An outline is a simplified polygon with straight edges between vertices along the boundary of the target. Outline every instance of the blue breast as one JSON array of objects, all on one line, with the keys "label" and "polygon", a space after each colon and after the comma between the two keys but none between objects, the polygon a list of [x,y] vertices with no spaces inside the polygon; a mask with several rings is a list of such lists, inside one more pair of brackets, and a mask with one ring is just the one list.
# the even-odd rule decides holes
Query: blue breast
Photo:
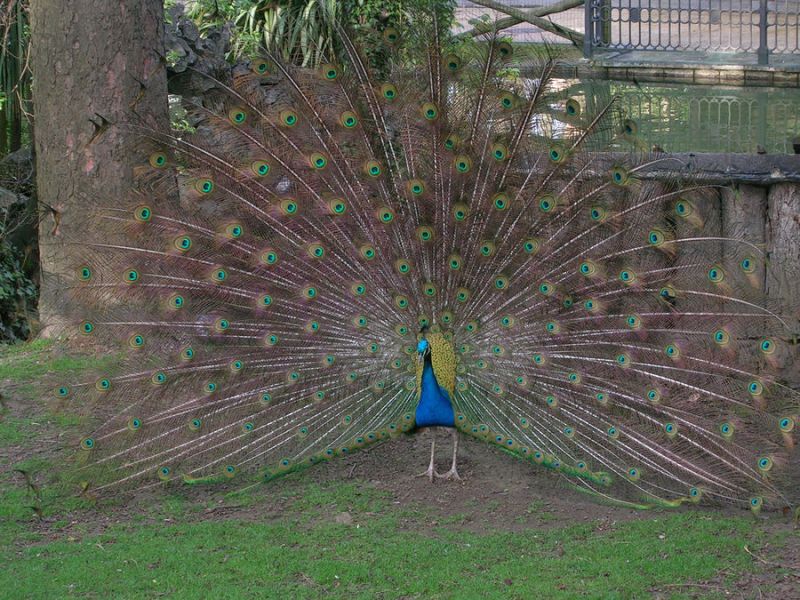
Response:
[{"label": "blue breast", "polygon": [[438,385],[430,360],[426,360],[423,371],[422,380],[422,391],[415,415],[416,427],[429,427],[433,426],[454,427],[454,412],[447,391]]}]

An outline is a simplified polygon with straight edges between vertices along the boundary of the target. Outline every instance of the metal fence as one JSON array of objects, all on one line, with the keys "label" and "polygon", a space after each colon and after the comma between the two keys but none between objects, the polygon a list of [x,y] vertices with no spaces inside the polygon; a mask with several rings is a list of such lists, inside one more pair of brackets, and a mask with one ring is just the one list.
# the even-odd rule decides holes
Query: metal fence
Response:
[{"label": "metal fence", "polygon": [[584,51],[588,57],[595,48],[614,49],[714,51],[756,53],[760,64],[768,64],[770,54],[800,54],[800,0],[587,0],[585,8],[585,30],[590,34],[586,36]]}]

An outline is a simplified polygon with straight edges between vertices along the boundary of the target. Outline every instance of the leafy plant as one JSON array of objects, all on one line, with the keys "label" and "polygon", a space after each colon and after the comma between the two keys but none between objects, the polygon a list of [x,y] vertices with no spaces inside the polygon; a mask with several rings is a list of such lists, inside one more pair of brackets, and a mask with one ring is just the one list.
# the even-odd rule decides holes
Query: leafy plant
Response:
[{"label": "leafy plant", "polygon": [[30,333],[30,314],[35,308],[38,296],[38,288],[25,272],[25,258],[20,250],[11,244],[6,233],[12,228],[7,209],[1,209],[0,214],[0,341],[14,341],[20,339],[27,339]]},{"label": "leafy plant", "polygon": [[385,0],[259,0],[255,2],[239,0],[199,0],[190,9],[189,16],[197,22],[201,32],[226,22],[233,22],[237,27],[233,41],[233,55],[253,54],[262,46],[282,56],[284,60],[308,67],[315,67],[325,60],[335,60],[342,50],[336,28],[341,25],[366,31],[379,32],[391,26],[401,30],[409,19],[409,12],[415,8],[435,13],[444,22],[452,21],[455,4],[454,0],[403,0],[392,2]]}]

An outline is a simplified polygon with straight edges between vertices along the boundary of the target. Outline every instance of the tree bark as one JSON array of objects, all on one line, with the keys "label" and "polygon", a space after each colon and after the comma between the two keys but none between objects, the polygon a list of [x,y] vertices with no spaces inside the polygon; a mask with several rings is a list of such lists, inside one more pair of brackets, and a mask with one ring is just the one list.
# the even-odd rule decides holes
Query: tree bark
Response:
[{"label": "tree bark", "polygon": [[81,243],[86,243],[85,216],[99,198],[125,198],[131,193],[134,154],[131,150],[136,135],[128,125],[135,124],[163,130],[169,126],[166,76],[163,45],[163,0],[35,0],[30,11],[32,33],[31,64],[35,79],[34,106],[36,129],[37,185],[41,216],[39,229],[42,273],[39,312],[43,336],[62,333],[67,323],[67,282],[74,280],[73,270],[80,264]]},{"label": "tree bark", "polygon": [[766,240],[768,252],[768,263],[766,273],[766,292],[774,310],[785,317],[789,328],[786,334],[788,345],[787,350],[781,362],[782,370],[778,373],[794,386],[800,385],[800,374],[796,369],[800,352],[796,337],[800,332],[800,262],[800,185],[783,183],[775,185],[769,188],[766,231]]}]

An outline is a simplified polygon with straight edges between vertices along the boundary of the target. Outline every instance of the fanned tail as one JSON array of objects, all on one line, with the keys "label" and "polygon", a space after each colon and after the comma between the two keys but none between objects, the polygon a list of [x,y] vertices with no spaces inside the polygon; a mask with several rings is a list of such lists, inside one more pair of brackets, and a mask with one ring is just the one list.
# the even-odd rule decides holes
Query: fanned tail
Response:
[{"label": "fanned tail", "polygon": [[[103,423],[81,441],[82,471],[98,490],[166,480],[211,481],[262,468],[272,477],[413,430],[416,401],[416,342],[421,326],[442,334],[456,349],[455,421],[461,430],[565,474],[597,493],[642,505],[674,505],[708,499],[752,506],[793,504],[800,481],[794,447],[800,399],[772,373],[795,360],[793,321],[771,309],[763,289],[764,253],[752,243],[723,236],[718,215],[719,192],[674,177],[656,182],[647,175],[656,165],[668,169],[671,158],[639,154],[635,123],[618,115],[613,102],[592,113],[581,99],[566,96],[550,60],[542,60],[536,80],[512,76],[513,47],[495,34],[459,47],[434,19],[403,35],[389,28],[380,36],[388,55],[398,57],[380,81],[357,42],[343,33],[344,60],[309,73],[266,55],[238,68],[207,106],[186,106],[193,133],[143,131],[142,161],[131,198],[110,200],[87,218],[92,235],[68,288],[80,312],[78,330],[121,355],[116,373],[56,387],[61,401],[81,403]],[[614,157],[587,149],[606,139]]]}]

